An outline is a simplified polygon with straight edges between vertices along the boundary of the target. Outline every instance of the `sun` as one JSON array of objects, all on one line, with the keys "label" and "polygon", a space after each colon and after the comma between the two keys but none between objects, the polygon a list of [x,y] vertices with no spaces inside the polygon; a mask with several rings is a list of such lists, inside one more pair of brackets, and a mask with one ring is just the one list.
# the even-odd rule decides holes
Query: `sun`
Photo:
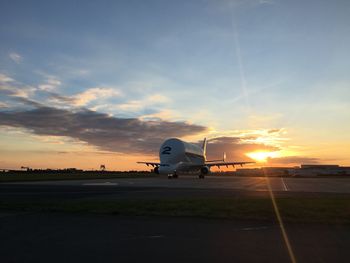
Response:
[{"label": "sun", "polygon": [[262,151],[258,151],[256,152],[252,152],[245,154],[249,157],[253,159],[258,162],[267,162],[267,159],[270,158],[274,158],[279,156],[279,153],[277,152],[270,152]]}]

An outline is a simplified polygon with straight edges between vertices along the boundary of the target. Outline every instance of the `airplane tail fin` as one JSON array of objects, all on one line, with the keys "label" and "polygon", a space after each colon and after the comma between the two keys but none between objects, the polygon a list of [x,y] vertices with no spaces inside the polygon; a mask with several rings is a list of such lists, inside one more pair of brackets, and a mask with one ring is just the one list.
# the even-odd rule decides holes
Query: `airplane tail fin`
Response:
[{"label": "airplane tail fin", "polygon": [[204,155],[205,157],[206,155],[207,141],[207,140],[205,137],[203,143],[202,147]]}]

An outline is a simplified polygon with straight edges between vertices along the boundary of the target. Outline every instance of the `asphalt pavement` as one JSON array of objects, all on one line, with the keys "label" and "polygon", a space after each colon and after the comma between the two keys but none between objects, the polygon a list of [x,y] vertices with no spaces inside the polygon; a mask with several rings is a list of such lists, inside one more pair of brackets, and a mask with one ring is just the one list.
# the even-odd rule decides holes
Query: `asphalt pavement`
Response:
[{"label": "asphalt pavement", "polygon": [[[1,252],[0,257],[1,262],[130,262],[257,262],[291,262],[290,257],[287,251],[278,225],[264,222],[249,222],[221,220],[211,220],[188,218],[168,218],[126,217],[102,215],[85,215],[52,213],[48,214],[1,212],[0,217],[0,248]],[[348,262],[350,257],[350,226],[308,225],[286,225],[287,233],[297,262]]]},{"label": "asphalt pavement", "polygon": [[[246,221],[188,218],[144,217],[126,217],[109,215],[0,211],[0,262],[175,262],[292,262],[279,224],[275,222]],[[59,199],[70,200],[90,198],[107,200],[114,199],[200,197],[238,197],[247,196],[264,197],[269,196],[268,185],[273,190],[276,196],[309,196],[350,195],[350,180],[346,178],[313,178],[211,177],[201,180],[195,177],[184,177],[170,180],[161,178],[135,178],[36,182],[0,183],[0,200],[42,200]],[[285,224],[286,234],[297,262],[350,262],[350,225],[310,224]]]}]

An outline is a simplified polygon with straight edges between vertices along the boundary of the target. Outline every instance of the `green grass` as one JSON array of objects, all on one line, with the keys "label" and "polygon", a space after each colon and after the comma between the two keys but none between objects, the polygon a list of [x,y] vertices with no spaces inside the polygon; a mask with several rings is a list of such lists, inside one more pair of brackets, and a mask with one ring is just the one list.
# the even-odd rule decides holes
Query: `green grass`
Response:
[{"label": "green grass", "polygon": [[64,180],[97,179],[102,179],[123,178],[153,177],[157,176],[156,174],[147,172],[141,173],[143,172],[134,172],[136,173],[128,172],[101,172],[97,171],[87,172],[83,172],[71,173],[32,173],[28,172],[10,173],[0,172],[0,182],[9,182],[32,181],[43,181],[60,180]]},{"label": "green grass", "polygon": [[[27,201],[0,201],[0,209],[5,210],[12,210],[46,212],[93,213],[102,214],[144,216],[198,217],[203,218],[230,219],[255,220],[264,220],[275,221],[275,214],[270,199],[266,198],[246,198],[242,199],[232,198],[187,198],[185,199],[168,199],[146,200],[120,200],[112,201],[94,200],[52,201],[48,202],[40,201],[31,202]],[[337,224],[350,224],[350,198],[339,197],[331,198],[280,198],[276,199],[282,218],[284,222],[320,223]]]}]

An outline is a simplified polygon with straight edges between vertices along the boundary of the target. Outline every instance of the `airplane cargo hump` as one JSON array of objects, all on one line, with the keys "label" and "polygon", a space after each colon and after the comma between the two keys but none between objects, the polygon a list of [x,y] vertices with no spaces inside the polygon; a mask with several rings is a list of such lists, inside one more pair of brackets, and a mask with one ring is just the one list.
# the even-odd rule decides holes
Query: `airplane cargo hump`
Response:
[{"label": "airplane cargo hump", "polygon": [[163,142],[161,146],[159,151],[159,155],[161,163],[166,164],[172,164],[177,163],[183,161],[183,160],[185,156],[185,146],[184,142],[179,139],[175,138],[170,138]]}]

